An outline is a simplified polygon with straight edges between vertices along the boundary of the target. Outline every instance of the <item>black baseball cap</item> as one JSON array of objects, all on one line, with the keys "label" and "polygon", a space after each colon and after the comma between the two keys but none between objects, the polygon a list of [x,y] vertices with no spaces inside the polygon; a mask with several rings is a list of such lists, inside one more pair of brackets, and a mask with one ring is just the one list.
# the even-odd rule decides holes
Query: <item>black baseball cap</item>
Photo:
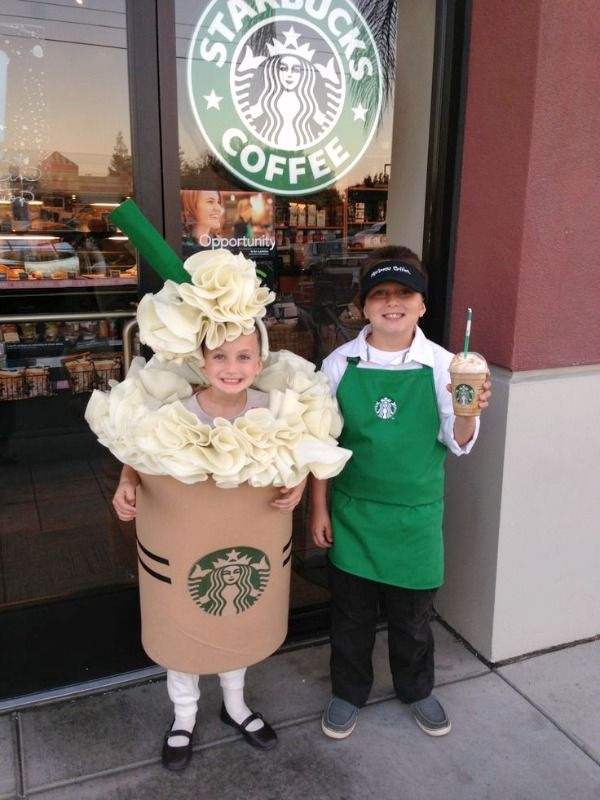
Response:
[{"label": "black baseball cap", "polygon": [[399,283],[426,296],[427,282],[425,275],[412,265],[401,260],[390,259],[381,261],[374,265],[362,277],[360,283],[360,302],[362,307],[368,294],[378,284],[391,281]]}]

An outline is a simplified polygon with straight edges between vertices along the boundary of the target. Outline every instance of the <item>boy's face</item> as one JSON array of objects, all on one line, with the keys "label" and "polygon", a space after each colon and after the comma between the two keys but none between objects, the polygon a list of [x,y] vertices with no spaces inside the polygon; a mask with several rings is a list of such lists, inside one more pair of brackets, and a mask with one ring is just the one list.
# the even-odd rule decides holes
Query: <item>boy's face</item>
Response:
[{"label": "boy's face", "polygon": [[250,387],[257,375],[261,372],[263,366],[260,356],[258,334],[256,331],[249,334],[240,336],[232,342],[225,342],[219,347],[212,350],[205,348],[204,352],[205,364],[202,371],[207,380],[214,389],[228,395],[240,393]]},{"label": "boy's face", "polygon": [[[409,346],[412,340],[415,326],[426,311],[423,295],[397,282],[389,281],[375,286],[366,297],[363,312],[365,317],[370,321],[374,338],[394,343],[399,350]],[[373,346],[377,348],[377,342],[373,340]]]}]

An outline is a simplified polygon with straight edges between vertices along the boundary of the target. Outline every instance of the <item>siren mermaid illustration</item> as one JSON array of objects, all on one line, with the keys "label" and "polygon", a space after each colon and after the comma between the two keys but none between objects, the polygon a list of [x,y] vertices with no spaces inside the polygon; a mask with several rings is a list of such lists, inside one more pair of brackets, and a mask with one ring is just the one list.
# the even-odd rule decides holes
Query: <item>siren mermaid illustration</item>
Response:
[{"label": "siren mermaid illustration", "polygon": [[[299,150],[313,143],[328,132],[334,123],[341,108],[342,80],[334,64],[335,59],[331,57],[326,65],[312,62],[315,52],[308,44],[297,45],[299,35],[291,28],[284,35],[284,42],[274,38],[271,44],[267,44],[268,56],[254,56],[250,45],[246,46],[244,57],[236,70],[235,89],[240,111],[251,129],[264,141],[274,147],[289,150]],[[260,79],[254,82],[254,91],[251,92],[250,69],[256,75],[256,67],[260,67],[258,74]],[[251,93],[257,98],[254,103],[250,98]]]},{"label": "siren mermaid illustration", "polygon": [[214,553],[195,564],[190,573],[188,580],[189,589],[196,603],[206,612],[218,616],[227,616],[242,612],[251,607],[260,596],[266,584],[270,567],[268,560],[264,554],[257,552],[261,557],[257,563],[253,563],[251,555],[244,555],[233,549],[225,558],[214,558],[220,553]]}]

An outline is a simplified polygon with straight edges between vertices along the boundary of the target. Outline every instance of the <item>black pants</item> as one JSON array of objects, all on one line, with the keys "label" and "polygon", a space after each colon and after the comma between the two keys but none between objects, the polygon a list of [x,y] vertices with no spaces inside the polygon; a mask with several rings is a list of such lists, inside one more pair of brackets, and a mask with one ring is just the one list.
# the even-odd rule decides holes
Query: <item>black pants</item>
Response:
[{"label": "black pants", "polygon": [[434,645],[430,622],[434,598],[437,590],[413,590],[380,583],[352,575],[337,568],[329,561],[329,573],[332,596],[331,611],[331,655],[330,664],[333,694],[359,707],[366,703],[373,682],[372,653],[375,640],[379,601],[382,593],[387,607],[389,660],[395,693],[402,702],[410,703],[427,697],[432,691],[434,679]]}]

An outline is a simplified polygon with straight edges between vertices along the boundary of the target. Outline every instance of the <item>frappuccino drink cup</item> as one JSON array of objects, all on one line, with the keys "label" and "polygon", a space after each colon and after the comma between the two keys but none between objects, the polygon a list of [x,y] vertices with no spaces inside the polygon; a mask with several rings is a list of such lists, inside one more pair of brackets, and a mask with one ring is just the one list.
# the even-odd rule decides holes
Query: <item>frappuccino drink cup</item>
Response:
[{"label": "frappuccino drink cup", "polygon": [[486,360],[476,352],[460,352],[455,355],[450,363],[449,370],[451,379],[452,395],[454,414],[458,416],[477,416],[481,413],[478,405],[479,395],[488,374],[488,366]]}]

